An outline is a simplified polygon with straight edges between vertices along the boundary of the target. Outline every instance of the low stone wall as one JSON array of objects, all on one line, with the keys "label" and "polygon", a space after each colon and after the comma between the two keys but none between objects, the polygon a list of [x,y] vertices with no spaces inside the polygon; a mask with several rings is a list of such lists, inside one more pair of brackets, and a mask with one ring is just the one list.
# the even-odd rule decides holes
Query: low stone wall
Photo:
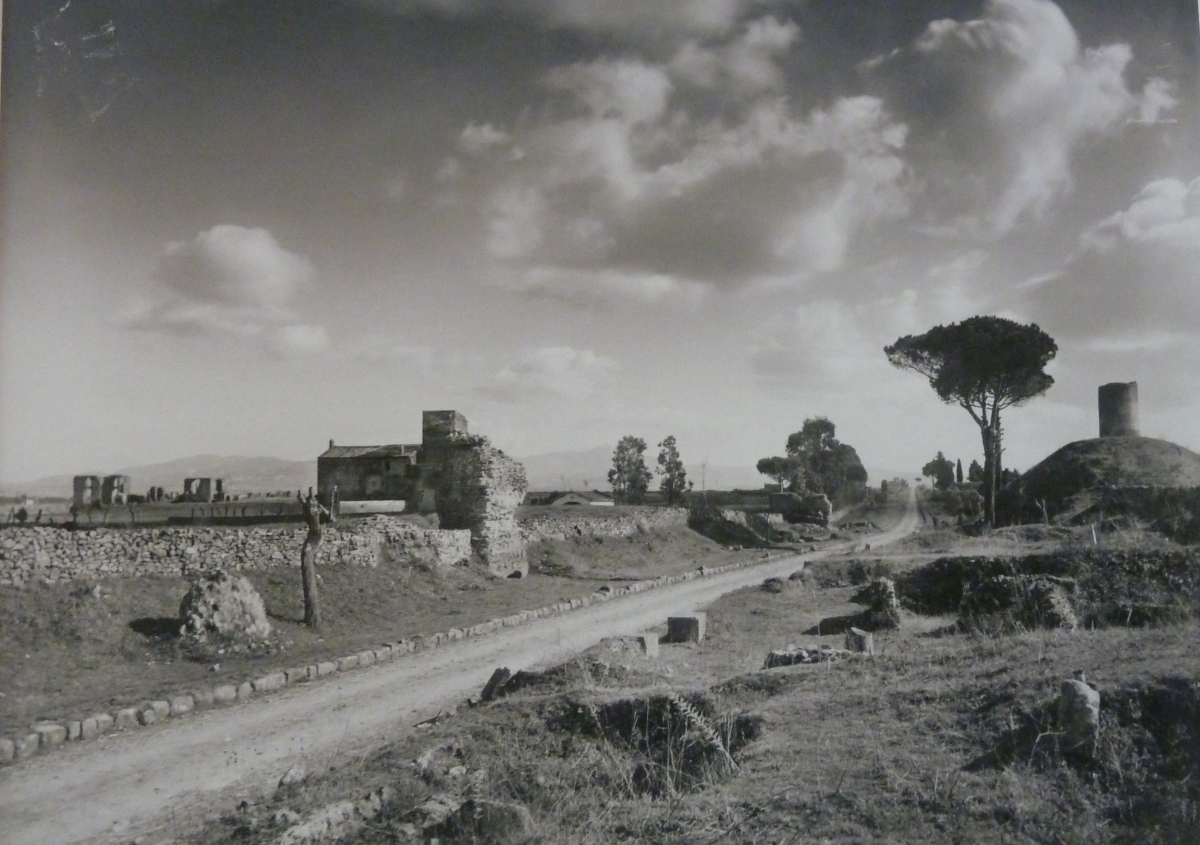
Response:
[{"label": "low stone wall", "polygon": [[645,507],[603,516],[595,516],[588,514],[551,514],[531,516],[522,522],[521,527],[529,543],[541,540],[565,540],[580,536],[625,537],[655,529],[688,525],[688,511],[684,508],[659,508]]},{"label": "low stone wall", "polygon": [[[5,527],[0,533],[0,584],[22,584],[31,580],[91,580],[116,577],[179,576],[205,569],[249,570],[297,564],[306,528],[181,528],[73,530],[45,527]],[[376,566],[385,550],[393,559],[408,559],[437,569],[467,562],[471,555],[470,532],[427,529],[383,516],[331,525],[324,534],[318,559],[321,565]]]}]

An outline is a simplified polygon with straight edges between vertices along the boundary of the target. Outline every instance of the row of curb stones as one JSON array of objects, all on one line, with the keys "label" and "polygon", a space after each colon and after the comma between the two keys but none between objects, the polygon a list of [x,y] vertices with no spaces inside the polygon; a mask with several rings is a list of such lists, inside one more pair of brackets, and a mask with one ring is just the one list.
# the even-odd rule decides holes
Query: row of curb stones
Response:
[{"label": "row of curb stones", "polygon": [[566,600],[533,610],[526,610],[466,627],[391,642],[376,648],[305,666],[275,671],[241,683],[194,689],[168,699],[143,701],[140,705],[115,708],[75,720],[38,722],[26,733],[10,737],[0,737],[0,765],[12,764],[70,742],[89,740],[104,735],[153,725],[170,718],[183,716],[194,711],[227,705],[289,686],[388,661],[403,655],[430,650],[450,642],[484,635],[539,619],[563,614],[624,595],[762,564],[766,560],[753,560],[712,567],[701,567],[681,574],[634,582],[624,586],[602,589],[588,596]]}]

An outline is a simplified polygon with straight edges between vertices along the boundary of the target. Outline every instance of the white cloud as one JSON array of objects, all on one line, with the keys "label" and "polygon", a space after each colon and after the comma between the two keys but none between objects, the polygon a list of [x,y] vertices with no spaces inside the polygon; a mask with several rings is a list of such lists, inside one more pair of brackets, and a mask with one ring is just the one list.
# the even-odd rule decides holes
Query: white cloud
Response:
[{"label": "white cloud", "polygon": [[[795,115],[779,88],[776,62],[799,36],[796,26],[765,17],[723,40],[686,46],[668,63],[603,59],[553,69],[544,80],[549,89],[567,97],[576,110],[552,109],[553,117],[525,125],[515,137],[525,156],[492,162],[487,247],[490,253],[542,278],[569,276],[573,286],[588,275],[611,292],[620,289],[615,280],[642,279],[629,290],[639,298],[666,287],[699,283],[743,284],[765,277],[798,279],[842,266],[854,234],[878,221],[906,214],[908,181],[902,157],[906,127],[891,120],[878,97],[845,97],[803,116]],[[711,85],[707,95],[722,106],[717,112],[705,111],[684,88]]]},{"label": "white cloud", "polygon": [[226,335],[260,339],[273,353],[291,355],[321,351],[329,344],[323,328],[299,323],[292,308],[295,299],[315,274],[310,261],[281,247],[268,230],[220,224],[187,241],[174,241],[164,245],[156,272],[157,287],[152,300],[137,307],[124,321],[128,328],[172,334],[211,336]]},{"label": "white cloud", "polygon": [[1081,236],[1079,246],[1060,276],[1026,291],[1029,309],[1053,332],[1089,342],[1094,348],[1164,348],[1165,339],[1193,333],[1200,320],[1200,177],[1189,184],[1170,177],[1147,184],[1127,208],[1097,223]]},{"label": "white cloud", "polygon": [[599,384],[621,368],[616,361],[589,350],[579,350],[569,347],[544,347],[526,351],[513,362],[500,370],[490,384],[478,388],[476,392],[498,401],[513,403],[546,398],[586,398],[594,392]]},{"label": "white cloud", "polygon": [[1153,121],[1174,104],[1167,84],[1153,79],[1140,98],[1128,89],[1123,75],[1132,53],[1123,43],[1082,50],[1076,33],[1059,7],[1048,0],[989,0],[980,19],[964,22],[941,20],[932,22],[912,46],[866,64],[866,70],[889,91],[887,100],[912,127],[911,160],[926,186],[921,207],[933,229],[951,222],[951,230],[992,236],[1004,234],[1024,220],[1036,219],[1072,185],[1071,158],[1087,141],[1113,132],[1136,112]]},{"label": "white cloud", "polygon": [[489,122],[481,125],[468,124],[463,130],[459,137],[458,142],[460,148],[469,155],[478,155],[493,147],[506,145],[511,142],[511,137],[506,133],[493,127]]}]

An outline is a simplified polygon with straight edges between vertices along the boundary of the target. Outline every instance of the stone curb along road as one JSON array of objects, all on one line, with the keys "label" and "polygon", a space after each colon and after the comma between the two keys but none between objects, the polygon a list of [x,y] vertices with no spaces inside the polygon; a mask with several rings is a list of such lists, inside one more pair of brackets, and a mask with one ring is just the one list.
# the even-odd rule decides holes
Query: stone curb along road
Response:
[{"label": "stone curb along road", "polygon": [[[181,820],[183,833],[190,823],[263,784],[273,784],[298,761],[317,773],[336,758],[369,750],[409,733],[413,725],[480,691],[498,665],[515,670],[563,660],[611,635],[638,633],[662,624],[667,616],[691,613],[731,591],[760,583],[764,578],[789,574],[803,562],[848,550],[849,543],[822,552],[785,558],[681,582],[504,629],[492,635],[468,638],[356,672],[339,673],[326,683],[285,687],[269,697],[232,708],[199,711],[155,729],[118,733],[90,743],[71,744],[58,753],[34,757],[0,772],[0,845],[68,845],[81,842],[127,843],[138,833],[153,841],[175,835],[172,819]],[[903,520],[888,532],[858,539],[877,547],[905,536],[917,526],[915,507],[911,498]]]}]

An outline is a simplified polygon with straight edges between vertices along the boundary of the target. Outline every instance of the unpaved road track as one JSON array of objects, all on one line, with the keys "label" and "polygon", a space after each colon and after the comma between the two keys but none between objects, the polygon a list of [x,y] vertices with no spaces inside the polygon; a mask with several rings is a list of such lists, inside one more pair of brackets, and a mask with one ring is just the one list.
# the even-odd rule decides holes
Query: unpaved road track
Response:
[{"label": "unpaved road track", "polygon": [[[479,691],[497,666],[519,669],[559,660],[592,646],[605,636],[637,633],[662,624],[667,617],[703,608],[725,593],[795,571],[803,561],[846,550],[846,543],[818,553],[782,558],[757,566],[638,593],[477,638],[468,639],[310,685],[300,685],[245,704],[200,713],[158,726],[67,747],[4,770],[0,777],[0,842],[4,845],[69,845],[82,842],[127,843],[140,833],[152,842],[186,830],[192,821],[228,804],[232,795],[273,783],[297,761],[318,772],[333,758],[376,747],[411,730],[413,724]],[[911,533],[919,522],[912,499],[901,521],[886,532],[857,539],[877,547]]]}]

